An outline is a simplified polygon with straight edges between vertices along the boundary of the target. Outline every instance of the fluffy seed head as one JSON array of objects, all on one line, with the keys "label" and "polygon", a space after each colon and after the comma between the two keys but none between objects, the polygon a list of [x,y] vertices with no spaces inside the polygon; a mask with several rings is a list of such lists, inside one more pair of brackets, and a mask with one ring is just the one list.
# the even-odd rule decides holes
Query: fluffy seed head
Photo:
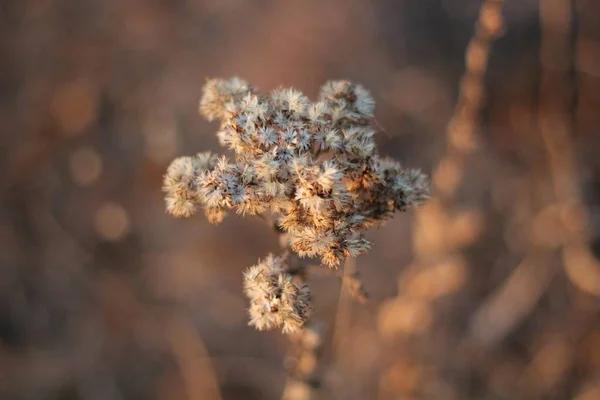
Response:
[{"label": "fluffy seed head", "polygon": [[[428,198],[429,182],[419,170],[402,168],[397,162],[378,156],[374,138],[374,100],[363,86],[347,81],[329,81],[322,86],[318,102],[311,103],[298,89],[280,88],[267,95],[262,95],[239,77],[228,80],[215,79],[207,81],[200,102],[200,111],[208,120],[220,120],[218,135],[221,144],[234,152],[235,159],[218,158],[210,153],[201,153],[194,157],[182,157],[174,160],[166,173],[163,188],[166,193],[166,209],[175,216],[188,217],[202,207],[210,222],[219,223],[230,209],[243,216],[273,212],[279,225],[287,235],[291,248],[301,256],[320,257],[324,266],[337,267],[349,256],[354,257],[367,251],[370,245],[363,235],[366,228],[385,222],[396,212],[421,203]],[[254,324],[264,326],[272,316],[266,314]],[[281,286],[289,285],[282,277]]]}]

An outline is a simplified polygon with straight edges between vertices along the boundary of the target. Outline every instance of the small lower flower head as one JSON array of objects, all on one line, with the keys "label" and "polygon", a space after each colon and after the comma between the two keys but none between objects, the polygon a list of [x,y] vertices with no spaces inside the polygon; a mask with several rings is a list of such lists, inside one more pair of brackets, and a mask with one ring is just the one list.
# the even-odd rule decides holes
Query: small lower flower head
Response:
[{"label": "small lower flower head", "polygon": [[268,257],[246,270],[244,274],[244,290],[250,301],[249,313],[250,317],[250,325],[254,326],[259,330],[268,330],[280,327],[284,333],[292,333],[301,329],[308,318],[310,311],[310,292],[306,285],[296,282],[292,276],[285,272],[285,265],[283,259],[269,255]]}]

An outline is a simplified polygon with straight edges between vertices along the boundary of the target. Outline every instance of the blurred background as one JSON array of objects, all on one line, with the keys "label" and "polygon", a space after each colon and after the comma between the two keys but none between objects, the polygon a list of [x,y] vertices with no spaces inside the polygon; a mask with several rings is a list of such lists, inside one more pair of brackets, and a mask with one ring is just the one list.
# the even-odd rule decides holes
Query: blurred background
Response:
[{"label": "blurred background", "polygon": [[600,7],[596,0],[486,1],[471,0],[203,0],[5,0],[0,3],[0,399],[86,400],[107,399],[278,399],[285,384],[284,359],[289,343],[279,332],[258,332],[247,326],[241,271],[270,252],[279,252],[277,237],[259,218],[230,217],[213,227],[201,216],[179,221],[164,214],[161,176],[173,158],[205,150],[220,151],[214,133],[218,127],[199,118],[197,104],[205,78],[240,76],[266,92],[280,85],[295,86],[313,99],[326,79],[350,79],[370,89],[377,101],[378,141],[380,152],[433,175],[434,196],[425,208],[397,215],[390,223],[369,233],[374,248],[355,264],[372,299],[364,306],[342,295],[334,277],[310,280],[315,300],[315,317],[326,325],[319,370],[323,380],[322,399],[484,400],[543,399],[600,400],[600,261]]}]

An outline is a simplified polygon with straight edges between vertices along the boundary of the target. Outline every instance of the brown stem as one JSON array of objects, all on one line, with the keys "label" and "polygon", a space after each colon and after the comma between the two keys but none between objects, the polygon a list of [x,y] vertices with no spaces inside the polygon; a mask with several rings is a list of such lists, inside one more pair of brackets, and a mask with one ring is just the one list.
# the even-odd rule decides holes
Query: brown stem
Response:
[{"label": "brown stem", "polygon": [[[318,368],[318,364],[324,329],[323,324],[309,319],[302,330],[291,337],[291,346],[286,357],[286,367],[289,372],[282,395],[282,400],[306,400],[315,399],[321,386],[321,379]],[[287,267],[287,272],[300,282],[304,283],[308,276],[329,276],[334,275],[341,281],[342,291],[364,303],[368,299],[368,295],[358,277],[358,273],[354,272],[347,274],[319,265],[313,264],[309,261],[300,257],[290,249],[288,240],[285,232],[281,230],[276,221],[260,216],[279,236],[279,242],[282,248]]]}]

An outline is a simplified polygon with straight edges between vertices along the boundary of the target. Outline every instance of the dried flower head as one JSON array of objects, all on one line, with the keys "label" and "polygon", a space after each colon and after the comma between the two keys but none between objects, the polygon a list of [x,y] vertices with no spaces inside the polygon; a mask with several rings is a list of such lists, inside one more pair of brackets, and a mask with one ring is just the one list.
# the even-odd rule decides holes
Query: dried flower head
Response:
[{"label": "dried flower head", "polygon": [[259,330],[266,330],[280,327],[284,333],[292,333],[302,328],[308,318],[310,310],[310,293],[307,286],[296,280],[289,274],[285,272],[286,268],[283,258],[270,255],[268,257],[246,270],[244,274],[244,286],[245,292],[250,301],[249,313],[251,318],[250,323]]},{"label": "dried flower head", "polygon": [[301,256],[320,257],[324,265],[338,267],[347,256],[356,256],[367,251],[371,245],[364,237],[364,229],[390,219],[395,211],[402,211],[427,199],[429,187],[427,178],[417,170],[406,170],[393,160],[378,156],[373,138],[375,101],[362,86],[346,81],[329,81],[322,88],[318,102],[312,103],[298,90],[280,88],[267,95],[260,94],[246,82],[238,78],[227,80],[212,79],[206,83],[200,103],[200,113],[210,120],[220,119],[220,128],[217,134],[221,144],[234,152],[236,159],[218,158],[207,153],[192,157],[177,158],[167,170],[164,185],[168,212],[179,217],[190,217],[200,205],[211,222],[220,222],[228,210],[250,215],[274,213],[281,228],[287,233],[292,249]]},{"label": "dried flower head", "polygon": [[[375,101],[362,86],[346,81],[330,81],[323,86],[318,101],[313,103],[300,92],[292,88],[278,88],[269,95],[261,94],[246,82],[238,78],[227,80],[214,79],[206,82],[198,110],[210,121],[217,119],[221,122],[217,134],[220,144],[234,152],[234,160],[203,152],[193,157],[181,157],[172,162],[164,178],[167,211],[177,217],[190,217],[201,207],[211,223],[219,223],[230,209],[241,215],[272,214],[285,235],[289,247],[301,257],[319,257],[324,265],[337,268],[348,256],[355,257],[367,251],[371,246],[363,234],[366,229],[390,219],[393,213],[421,203],[428,198],[429,182],[419,170],[404,169],[396,161],[378,156],[373,136]],[[245,291],[250,300],[250,324],[259,329],[281,328],[285,334],[301,329],[308,317],[310,295],[307,287],[287,271],[286,259],[270,256],[244,273]]]}]

